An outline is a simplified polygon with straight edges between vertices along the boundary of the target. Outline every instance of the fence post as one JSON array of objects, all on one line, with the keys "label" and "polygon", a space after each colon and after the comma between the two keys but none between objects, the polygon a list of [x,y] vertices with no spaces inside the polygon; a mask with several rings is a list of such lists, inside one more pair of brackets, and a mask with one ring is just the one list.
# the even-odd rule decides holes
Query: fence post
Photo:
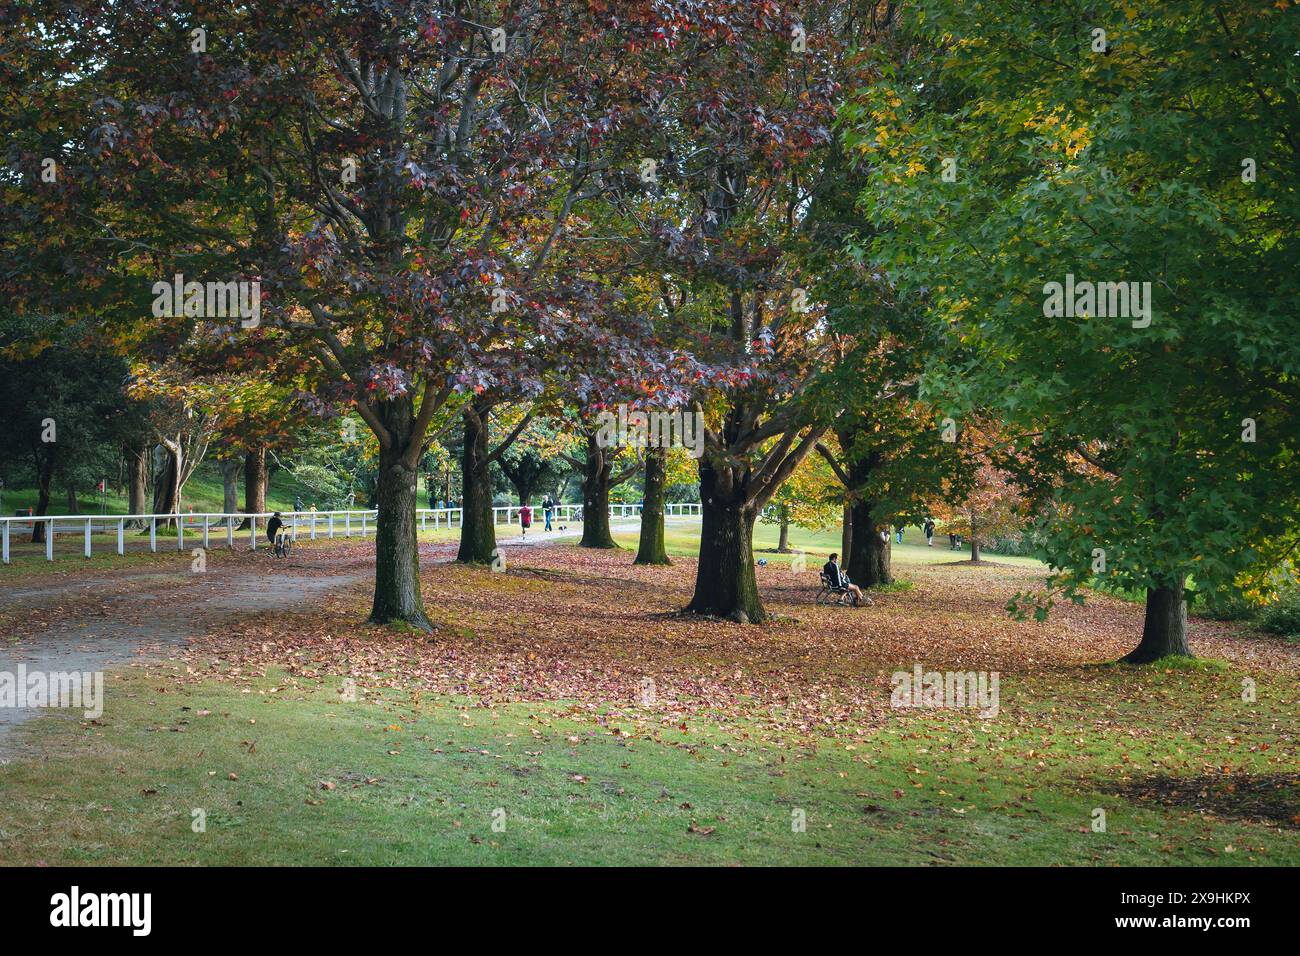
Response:
[{"label": "fence post", "polygon": [[332,510],[328,516],[328,536],[330,539],[334,539],[334,513]]},{"label": "fence post", "polygon": [[311,512],[310,529],[310,540],[316,540],[316,522],[317,512]]},{"label": "fence post", "polygon": [[117,553],[120,555],[124,555],[124,531],[125,519],[123,518],[118,520],[117,533]]},{"label": "fence post", "polygon": [[203,517],[203,547],[205,551],[209,549],[209,516],[205,514]]},{"label": "fence post", "polygon": [[250,514],[250,530],[251,550],[256,552],[257,546],[257,529],[256,522],[257,518],[256,514]]},{"label": "fence post", "polygon": [[178,512],[176,516],[177,522],[177,551],[184,551],[183,534],[183,529],[184,517]]},{"label": "fence post", "polygon": [[84,549],[84,557],[90,558],[92,545],[91,537],[92,531],[92,519],[87,517],[85,526]]},{"label": "fence post", "polygon": [[54,520],[52,518],[47,521],[46,548],[46,553],[47,561],[52,561],[53,559]]},{"label": "fence post", "polygon": [[6,520],[3,524],[3,530],[0,534],[2,537],[2,544],[0,544],[0,549],[2,552],[3,563],[8,564],[10,560],[10,522]]},{"label": "fence post", "polygon": [[156,516],[150,516],[150,548],[151,552],[156,552],[157,548],[156,535]]},{"label": "fence post", "polygon": [[362,520],[361,535],[364,538],[367,532],[367,513],[362,511],[361,520]]},{"label": "fence post", "polygon": [[350,526],[351,510],[345,512],[345,537],[350,538],[351,531]]},{"label": "fence post", "polygon": [[234,525],[232,519],[228,518],[226,522],[227,540],[228,549],[234,549]]}]

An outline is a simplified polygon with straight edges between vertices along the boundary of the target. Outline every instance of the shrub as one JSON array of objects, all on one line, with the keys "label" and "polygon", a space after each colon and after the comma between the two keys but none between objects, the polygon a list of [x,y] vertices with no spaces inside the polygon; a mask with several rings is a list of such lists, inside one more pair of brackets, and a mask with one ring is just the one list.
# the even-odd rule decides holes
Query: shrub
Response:
[{"label": "shrub", "polygon": [[1284,591],[1278,601],[1265,607],[1259,614],[1259,626],[1266,631],[1287,636],[1300,636],[1300,588]]},{"label": "shrub", "polygon": [[1200,616],[1214,620],[1229,621],[1245,620],[1253,618],[1260,612],[1260,606],[1246,598],[1235,586],[1225,586],[1210,591],[1196,592],[1190,610]]}]

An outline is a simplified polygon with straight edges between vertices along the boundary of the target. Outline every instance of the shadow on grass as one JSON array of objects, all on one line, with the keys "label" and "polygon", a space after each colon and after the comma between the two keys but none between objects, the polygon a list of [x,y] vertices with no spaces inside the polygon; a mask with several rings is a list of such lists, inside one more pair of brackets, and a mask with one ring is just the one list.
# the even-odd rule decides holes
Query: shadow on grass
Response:
[{"label": "shadow on grass", "polygon": [[1192,777],[1154,774],[1120,783],[1112,780],[1096,779],[1089,781],[1102,792],[1110,793],[1140,804],[1157,804],[1166,808],[1188,809],[1226,819],[1249,821],[1266,821],[1292,829],[1300,829],[1300,774],[1205,774]]}]

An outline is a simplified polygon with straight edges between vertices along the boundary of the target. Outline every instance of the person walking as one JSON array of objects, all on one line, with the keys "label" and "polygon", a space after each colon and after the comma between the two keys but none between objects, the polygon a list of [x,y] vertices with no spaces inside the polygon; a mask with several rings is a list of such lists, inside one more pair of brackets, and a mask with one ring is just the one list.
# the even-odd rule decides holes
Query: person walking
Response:
[{"label": "person walking", "polygon": [[549,533],[552,529],[552,520],[555,504],[549,493],[545,497],[543,502],[544,522],[544,530]]},{"label": "person walking", "polygon": [[294,501],[294,508],[295,512],[300,512],[304,510],[303,506],[303,502],[300,495],[296,495]]},{"label": "person walking", "polygon": [[526,536],[526,533],[532,522],[532,510],[527,504],[523,504],[520,509],[519,516],[523,535]]},{"label": "person walking", "polygon": [[924,535],[926,539],[928,548],[933,546],[933,538],[935,531],[935,524],[932,518],[927,518],[924,524]]}]

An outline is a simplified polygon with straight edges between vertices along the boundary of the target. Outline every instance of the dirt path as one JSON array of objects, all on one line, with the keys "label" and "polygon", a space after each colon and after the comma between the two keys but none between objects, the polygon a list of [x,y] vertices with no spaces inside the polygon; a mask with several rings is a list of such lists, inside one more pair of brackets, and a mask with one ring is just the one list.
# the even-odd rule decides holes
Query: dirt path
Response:
[{"label": "dirt path", "polygon": [[[188,556],[178,554],[175,567],[128,568],[0,591],[0,611],[7,623],[0,631],[0,673],[17,674],[20,663],[28,672],[91,673],[138,661],[161,658],[192,639],[266,611],[303,608],[327,594],[369,586],[373,572],[373,538],[311,549],[301,548],[287,561],[275,561],[267,551],[210,551],[206,572],[193,573]],[[0,706],[0,763],[14,755],[11,730],[18,725],[49,710],[40,708]],[[535,530],[525,536],[498,537],[501,547],[545,545],[573,535]],[[455,560],[455,543],[421,544],[421,563],[429,564]]]}]

